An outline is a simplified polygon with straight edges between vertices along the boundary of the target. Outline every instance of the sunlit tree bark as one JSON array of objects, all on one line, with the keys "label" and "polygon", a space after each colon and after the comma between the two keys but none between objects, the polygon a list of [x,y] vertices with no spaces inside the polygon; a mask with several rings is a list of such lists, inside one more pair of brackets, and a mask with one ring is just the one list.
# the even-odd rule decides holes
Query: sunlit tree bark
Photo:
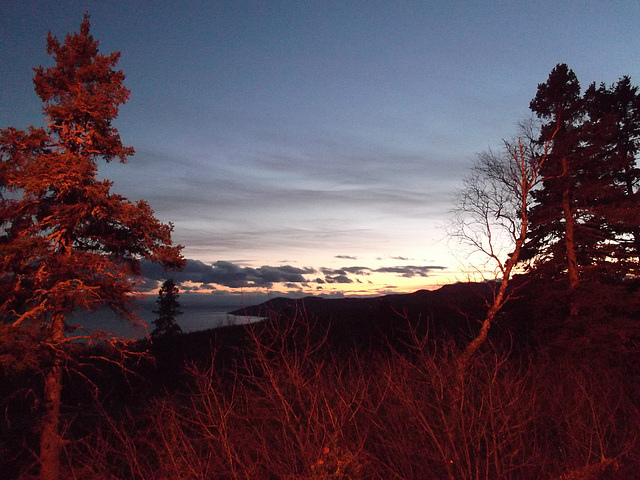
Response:
[{"label": "sunlit tree bark", "polygon": [[489,331],[498,314],[510,297],[509,286],[514,269],[520,260],[521,253],[529,231],[529,205],[531,192],[540,181],[539,172],[547,157],[548,145],[540,152],[532,143],[521,140],[512,143],[506,142],[504,151],[499,153],[485,152],[479,156],[470,176],[466,178],[463,188],[458,195],[451,232],[454,238],[471,248],[471,253],[480,254],[485,263],[485,268],[490,265],[495,270],[498,287],[488,305],[488,310],[478,333],[457,359],[456,374],[458,385],[462,384],[467,367],[473,355],[487,339]]}]

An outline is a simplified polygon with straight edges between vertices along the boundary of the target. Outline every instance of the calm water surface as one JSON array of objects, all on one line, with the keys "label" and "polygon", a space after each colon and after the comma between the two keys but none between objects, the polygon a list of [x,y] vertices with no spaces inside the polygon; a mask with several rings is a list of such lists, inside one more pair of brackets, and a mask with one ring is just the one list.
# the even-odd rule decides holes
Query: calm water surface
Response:
[{"label": "calm water surface", "polygon": [[[82,330],[87,331],[103,330],[120,337],[131,338],[142,338],[153,329],[153,320],[158,316],[152,311],[158,308],[154,299],[144,299],[137,302],[138,307],[137,314],[147,323],[147,328],[136,328],[107,309],[101,309],[94,312],[82,311],[76,313],[69,321],[69,325],[76,325],[83,328],[77,335],[83,335]],[[244,305],[233,305],[229,304],[219,305],[207,305],[200,302],[187,302],[179,304],[183,313],[176,318],[177,322],[185,333],[209,329],[229,325],[250,323],[261,320],[261,317],[234,316],[227,313],[227,312],[239,309]]]}]

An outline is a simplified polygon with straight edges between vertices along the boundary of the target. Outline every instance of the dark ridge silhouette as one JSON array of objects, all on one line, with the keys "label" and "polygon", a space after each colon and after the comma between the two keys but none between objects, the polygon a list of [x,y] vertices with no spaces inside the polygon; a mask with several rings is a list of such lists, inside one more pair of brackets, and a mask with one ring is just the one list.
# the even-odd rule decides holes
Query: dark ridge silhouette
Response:
[{"label": "dark ridge silhouette", "polygon": [[245,307],[228,313],[235,315],[244,316],[258,316],[267,317],[274,314],[282,314],[289,315],[297,312],[317,315],[323,318],[341,317],[346,313],[361,316],[374,315],[385,309],[394,310],[400,316],[407,313],[418,314],[432,314],[439,310],[455,315],[464,312],[477,314],[478,301],[483,303],[492,292],[492,283],[458,283],[450,285],[446,285],[437,290],[419,290],[413,293],[405,294],[391,294],[375,297],[359,297],[327,298],[315,296],[309,296],[298,299],[283,297],[277,297],[257,305]]},{"label": "dark ridge silhouette", "polygon": [[[328,331],[328,343],[337,346],[365,346],[378,347],[382,344],[401,342],[410,325],[435,338],[445,337],[460,341],[468,341],[477,331],[487,309],[487,301],[491,299],[496,287],[496,282],[458,283],[444,286],[434,291],[422,290],[407,294],[392,294],[376,297],[325,298],[312,296],[296,299],[278,297],[257,305],[242,308],[229,313],[234,315],[267,317],[271,322],[278,318],[305,318],[313,320]],[[531,326],[527,314],[529,310],[521,299],[517,304],[507,307],[501,317],[516,317],[495,327],[494,341],[525,341]],[[518,311],[517,315],[509,315],[514,310]]]}]

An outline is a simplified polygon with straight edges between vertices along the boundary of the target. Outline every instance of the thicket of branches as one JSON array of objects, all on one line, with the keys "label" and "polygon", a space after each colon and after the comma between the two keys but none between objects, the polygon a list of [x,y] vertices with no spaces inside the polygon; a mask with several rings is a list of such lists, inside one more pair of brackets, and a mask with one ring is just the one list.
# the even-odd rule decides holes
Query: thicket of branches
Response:
[{"label": "thicket of branches", "polygon": [[454,368],[460,350],[451,342],[419,336],[407,322],[408,343],[397,348],[338,355],[325,341],[326,328],[299,316],[247,327],[248,343],[233,363],[218,364],[214,349],[211,362],[188,367],[190,388],[153,399],[147,407],[113,416],[105,415],[66,450],[69,478],[216,478],[261,479],[265,478],[460,479],[511,479],[626,478],[638,465],[640,414],[638,407],[639,383],[630,382],[624,372],[584,365],[559,364],[542,357],[533,362],[508,353],[486,349],[472,358],[462,391],[462,402]]}]

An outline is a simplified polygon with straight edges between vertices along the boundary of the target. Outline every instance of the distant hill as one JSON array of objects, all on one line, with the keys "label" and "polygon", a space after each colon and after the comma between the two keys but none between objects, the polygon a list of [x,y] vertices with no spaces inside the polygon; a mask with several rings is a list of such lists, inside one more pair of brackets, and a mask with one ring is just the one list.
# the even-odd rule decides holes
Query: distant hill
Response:
[{"label": "distant hill", "polygon": [[[387,341],[406,331],[409,322],[432,335],[446,334],[453,337],[467,339],[474,335],[487,310],[487,301],[491,299],[496,286],[492,281],[485,283],[458,283],[444,286],[434,291],[421,290],[408,294],[393,294],[376,297],[361,298],[357,297],[335,298],[327,298],[312,296],[296,299],[278,297],[258,305],[242,308],[229,313],[234,315],[261,316],[272,320],[283,317],[313,320],[329,329],[330,341],[334,343],[371,343],[373,339]],[[520,335],[523,325],[522,312],[518,312],[519,324],[496,325],[496,334]]]},{"label": "distant hill", "polygon": [[474,313],[478,314],[477,308],[482,307],[493,291],[493,286],[488,283],[457,283],[444,286],[435,291],[421,290],[407,294],[390,294],[377,297],[358,297],[328,298],[316,296],[309,296],[298,299],[283,297],[277,297],[256,305],[241,308],[228,313],[233,315],[269,317],[275,314],[305,314],[317,315],[323,318],[336,317],[342,317],[346,314],[369,315],[378,313],[382,310],[395,310],[400,315],[407,313],[416,314],[432,314],[436,312],[450,314],[471,308]]}]

